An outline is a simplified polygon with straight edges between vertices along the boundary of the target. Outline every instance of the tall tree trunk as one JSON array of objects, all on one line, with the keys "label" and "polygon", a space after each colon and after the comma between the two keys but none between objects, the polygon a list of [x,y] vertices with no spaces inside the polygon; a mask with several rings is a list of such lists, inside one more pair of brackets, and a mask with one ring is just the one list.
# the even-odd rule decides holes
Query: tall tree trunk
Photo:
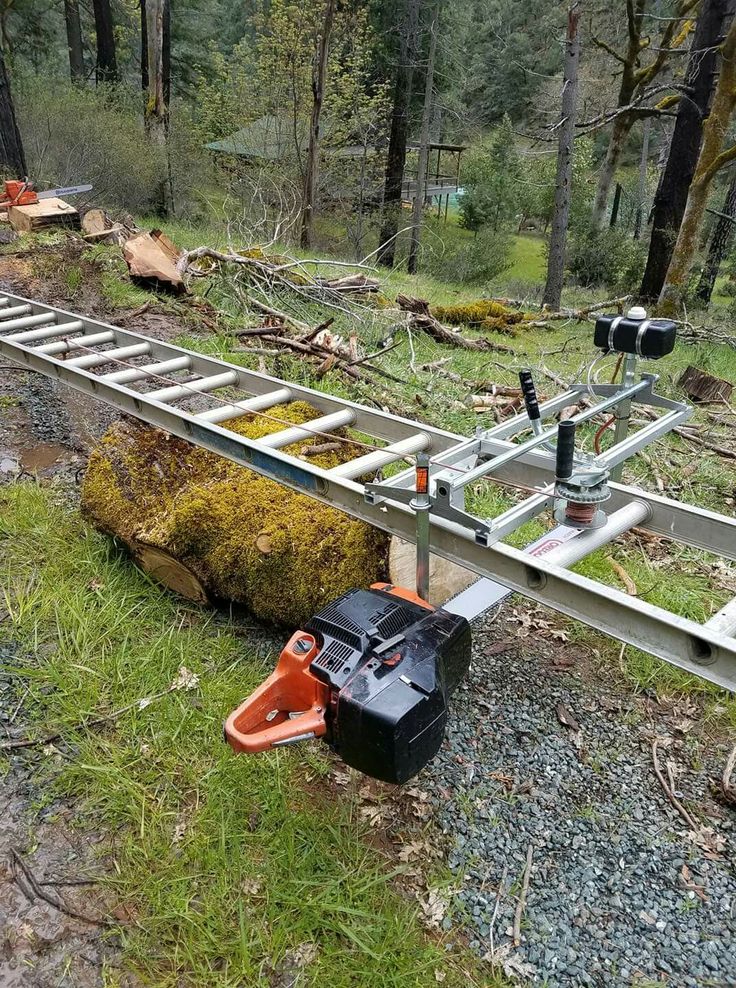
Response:
[{"label": "tall tree trunk", "polygon": [[80,16],[78,0],[64,0],[64,7],[70,74],[73,82],[85,79],[85,69]]},{"label": "tall tree trunk", "polygon": [[435,9],[430,27],[430,41],[425,83],[425,91],[418,160],[417,186],[413,205],[410,243],[407,266],[409,274],[414,274],[417,270],[423,212],[426,193],[426,182],[429,160],[429,148],[433,103],[434,73],[437,37],[437,13]]},{"label": "tall tree trunk", "polygon": [[417,33],[421,0],[406,0],[405,16],[401,31],[400,50],[394,85],[390,135],[386,165],[383,204],[383,220],[380,235],[381,249],[377,256],[379,262],[390,268],[394,264],[402,194],[402,183],[404,175],[409,124],[409,113],[411,101]]},{"label": "tall tree trunk", "polygon": [[0,168],[5,174],[17,179],[21,179],[27,175],[27,169],[21,137],[17,124],[9,79],[6,68],[2,49],[0,47]]},{"label": "tall tree trunk", "polygon": [[328,62],[330,37],[336,8],[336,0],[326,0],[321,32],[317,42],[312,74],[312,110],[301,216],[301,228],[300,241],[303,248],[310,248],[312,240],[312,229],[319,158],[320,124]]},{"label": "tall tree trunk", "polygon": [[621,185],[617,182],[609,224],[610,228],[615,228],[618,222],[618,218],[623,190]]},{"label": "tall tree trunk", "polygon": [[161,148],[165,163],[165,175],[161,183],[161,210],[163,215],[168,216],[173,212],[173,194],[168,152],[169,108],[165,93],[164,78],[169,73],[165,65],[167,50],[164,44],[165,25],[169,17],[170,0],[146,0],[147,53],[148,75],[149,84],[145,110],[145,123],[146,129],[153,144]]},{"label": "tall tree trunk", "polygon": [[707,116],[719,61],[717,48],[734,9],[734,0],[703,0],[694,33],[685,82],[689,92],[679,103],[666,166],[661,176],[653,207],[652,230],[646,267],[640,291],[643,299],[652,300],[658,298],[664,284],[673,249],[682,220],[699,155],[704,121]]},{"label": "tall tree trunk", "polygon": [[731,246],[734,234],[734,226],[736,222],[736,174],[727,191],[722,211],[723,215],[718,218],[711,237],[707,260],[702,270],[696,293],[697,297],[703,302],[706,307],[710,304],[712,293],[723,260]]},{"label": "tall tree trunk", "polygon": [[560,308],[565,269],[567,234],[569,221],[578,87],[578,72],[580,52],[579,30],[580,10],[577,1],[568,9],[568,22],[565,49],[565,60],[563,81],[561,125],[559,129],[555,199],[549,250],[547,277],[543,300],[544,304],[556,311]]},{"label": "tall tree trunk", "polygon": [[113,20],[111,11],[110,0],[93,0],[97,50],[96,71],[96,83],[107,82],[117,82],[119,79],[117,67]]},{"label": "tall tree trunk", "polygon": [[637,206],[633,239],[640,240],[646,202],[649,149],[651,132],[651,118],[647,118],[643,121],[642,136],[642,147],[640,160],[637,196]]},{"label": "tall tree trunk", "polygon": [[724,153],[724,143],[736,104],[736,21],[732,21],[729,31],[719,53],[721,60],[720,76],[717,83],[709,116],[703,128],[703,141],[694,176],[690,188],[685,211],[660,297],[660,305],[670,305],[677,302],[686,285],[697,246],[697,236],[704,216],[711,184],[721,167],[736,158],[736,144]]},{"label": "tall tree trunk", "polygon": [[610,191],[615,175],[619,159],[628,139],[634,120],[624,113],[614,120],[605,158],[600,170],[592,214],[593,225],[597,228],[601,228],[604,222]]},{"label": "tall tree trunk", "polygon": [[144,93],[147,93],[149,86],[148,55],[148,38],[147,17],[146,0],[140,0],[140,21],[141,43],[140,59],[141,63],[141,87]]}]

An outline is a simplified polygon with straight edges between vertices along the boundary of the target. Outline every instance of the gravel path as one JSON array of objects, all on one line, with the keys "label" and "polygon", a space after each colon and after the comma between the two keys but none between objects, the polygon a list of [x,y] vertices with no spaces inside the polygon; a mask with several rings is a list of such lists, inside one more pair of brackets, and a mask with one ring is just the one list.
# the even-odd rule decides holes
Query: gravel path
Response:
[{"label": "gravel path", "polygon": [[[458,900],[471,930],[472,946],[483,954],[497,949],[509,968],[534,983],[550,985],[626,985],[661,979],[674,986],[736,985],[736,813],[713,800],[709,787],[721,775],[729,744],[698,738],[695,709],[662,709],[650,701],[600,684],[586,685],[577,674],[556,674],[544,661],[519,658],[514,626],[477,622],[472,674],[455,696],[447,745],[421,782],[433,791],[438,819],[451,840],[450,867],[463,878]],[[676,784],[687,804],[715,829],[702,835],[707,851],[688,836],[688,827],[668,801],[653,771],[652,740],[658,736],[663,771],[668,760],[676,763]],[[510,935],[530,845],[533,859],[518,951]],[[579,731],[561,725],[557,706],[562,703],[579,723]],[[499,642],[508,640],[509,650],[499,653]]]}]

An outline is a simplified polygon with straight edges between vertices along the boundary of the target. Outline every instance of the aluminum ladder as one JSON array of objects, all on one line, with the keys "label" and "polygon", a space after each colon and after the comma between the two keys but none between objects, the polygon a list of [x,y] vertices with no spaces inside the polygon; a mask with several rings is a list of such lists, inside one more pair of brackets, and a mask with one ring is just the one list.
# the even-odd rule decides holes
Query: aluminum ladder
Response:
[{"label": "aluminum ladder", "polygon": [[[539,493],[503,515],[504,525],[490,525],[491,536],[478,541],[477,525],[464,513],[462,499],[428,517],[432,552],[718,685],[736,690],[736,600],[702,625],[571,571],[566,567],[635,526],[729,560],[736,560],[736,520],[621,484],[610,483],[609,519],[604,528],[579,534],[574,553],[530,555],[504,543],[502,538],[549,505],[552,462],[538,443],[516,444],[510,438],[529,428],[530,420],[524,413],[471,439],[291,383],[85,317],[7,293],[0,296],[0,354],[149,423],[409,541],[416,541],[416,514],[406,496],[411,491],[413,470],[403,471],[383,486],[362,482],[386,466],[410,456],[427,454],[434,470],[433,490],[449,469],[485,472],[475,464],[490,457],[500,460],[493,476],[504,482],[535,487]],[[333,469],[323,469],[283,450],[295,442],[326,437],[340,427],[370,438],[354,440],[357,456]],[[279,407],[294,400],[306,401],[321,414],[304,425],[289,425],[257,441],[227,430],[225,423],[245,414],[262,413],[278,420]],[[539,407],[543,418],[550,418],[588,389],[578,384]],[[611,408],[612,386],[603,384],[593,390]],[[655,425],[649,432],[655,438],[667,429]],[[673,404],[659,398],[655,402],[666,409]],[[670,423],[677,420],[674,409],[669,409]]]}]

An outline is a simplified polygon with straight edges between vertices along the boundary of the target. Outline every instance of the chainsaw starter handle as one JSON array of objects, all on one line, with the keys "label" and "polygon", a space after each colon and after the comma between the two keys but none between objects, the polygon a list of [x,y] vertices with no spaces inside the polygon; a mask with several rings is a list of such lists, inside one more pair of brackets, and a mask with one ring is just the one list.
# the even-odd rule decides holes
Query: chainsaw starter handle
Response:
[{"label": "chainsaw starter handle", "polygon": [[328,687],[311,674],[309,666],[319,650],[317,643],[311,634],[299,631],[294,634],[283,650],[275,670],[225,721],[225,738],[235,752],[257,753],[307,738],[324,736],[327,731],[325,713],[329,698]]}]

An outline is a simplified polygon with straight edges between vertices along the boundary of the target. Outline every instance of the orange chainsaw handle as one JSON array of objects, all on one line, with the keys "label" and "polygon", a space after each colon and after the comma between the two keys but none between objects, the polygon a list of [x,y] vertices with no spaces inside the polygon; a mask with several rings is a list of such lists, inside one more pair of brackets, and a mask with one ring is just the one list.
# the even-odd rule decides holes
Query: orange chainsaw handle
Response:
[{"label": "orange chainsaw handle", "polygon": [[317,643],[312,635],[299,631],[293,635],[283,650],[274,671],[225,721],[225,738],[236,753],[258,753],[298,740],[324,736],[327,731],[325,713],[329,700],[329,688],[310,673],[309,666],[319,650]]}]

